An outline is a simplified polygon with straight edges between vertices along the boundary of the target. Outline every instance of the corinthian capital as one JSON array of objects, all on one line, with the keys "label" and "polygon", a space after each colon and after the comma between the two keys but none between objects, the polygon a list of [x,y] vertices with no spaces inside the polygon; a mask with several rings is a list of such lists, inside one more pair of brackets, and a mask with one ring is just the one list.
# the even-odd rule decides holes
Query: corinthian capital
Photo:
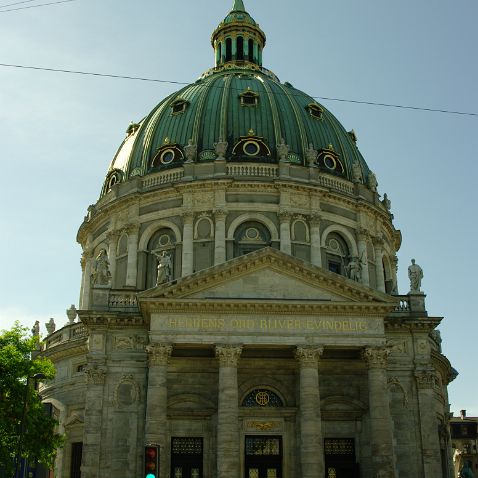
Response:
[{"label": "corinthian capital", "polygon": [[216,356],[219,360],[220,366],[237,367],[238,362],[242,352],[242,345],[216,345],[215,353],[216,351]]},{"label": "corinthian capital", "polygon": [[421,370],[423,371],[415,371],[415,376],[417,383],[418,388],[421,389],[432,389],[434,386],[436,379],[435,374],[431,371],[425,370]]},{"label": "corinthian capital", "polygon": [[99,385],[101,385],[105,383],[106,374],[106,370],[103,368],[96,365],[94,366],[88,367],[85,371],[86,379],[88,384]]},{"label": "corinthian capital", "polygon": [[366,362],[369,368],[385,368],[387,363],[387,359],[391,352],[389,348],[385,347],[367,347],[362,351],[362,356]]},{"label": "corinthian capital", "polygon": [[324,348],[321,346],[299,346],[296,348],[295,355],[296,359],[298,360],[301,366],[317,366],[320,358],[323,352]]},{"label": "corinthian capital", "polygon": [[158,365],[167,365],[172,352],[172,345],[168,344],[156,343],[148,345],[144,348],[148,354],[149,358],[149,364],[153,366]]},{"label": "corinthian capital", "polygon": [[228,211],[224,208],[218,208],[213,210],[214,218],[217,220],[225,220],[226,216],[227,218]]}]

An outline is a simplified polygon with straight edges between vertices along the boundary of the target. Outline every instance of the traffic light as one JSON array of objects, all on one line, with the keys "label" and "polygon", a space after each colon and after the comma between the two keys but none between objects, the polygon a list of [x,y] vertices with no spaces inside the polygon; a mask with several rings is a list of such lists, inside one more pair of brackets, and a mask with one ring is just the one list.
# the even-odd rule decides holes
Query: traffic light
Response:
[{"label": "traffic light", "polygon": [[145,469],[144,478],[159,478],[159,446],[149,445],[145,447]]}]

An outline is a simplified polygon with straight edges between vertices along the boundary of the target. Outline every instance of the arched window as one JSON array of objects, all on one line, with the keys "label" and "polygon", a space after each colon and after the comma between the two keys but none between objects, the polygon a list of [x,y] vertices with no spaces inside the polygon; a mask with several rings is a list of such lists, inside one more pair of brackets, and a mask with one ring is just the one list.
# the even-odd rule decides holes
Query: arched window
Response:
[{"label": "arched window", "polygon": [[326,240],[326,247],[327,267],[329,271],[342,275],[346,275],[346,269],[350,256],[348,246],[342,237],[334,232],[329,234]]},{"label": "arched window", "polygon": [[214,226],[210,217],[202,217],[195,223],[194,238],[194,272],[205,269],[212,266],[214,263]]},{"label": "arched window", "polygon": [[226,56],[225,61],[231,61],[232,59],[232,42],[231,38],[227,38],[226,41]]},{"label": "arched window", "polygon": [[241,60],[240,61],[244,60],[244,42],[243,37],[239,36],[237,39],[237,55],[236,53],[237,60]]},{"label": "arched window", "polygon": [[271,242],[271,236],[269,231],[262,223],[250,221],[242,224],[237,228],[234,234],[234,249],[235,247],[234,256],[237,257],[249,253],[264,247],[270,246]]},{"label": "arched window", "polygon": [[310,261],[310,238],[308,225],[306,223],[303,218],[297,218],[292,224],[291,233],[292,231],[292,255],[306,261]]},{"label": "arched window", "polygon": [[220,41],[218,44],[218,49],[217,62],[219,65],[222,61],[222,44]]},{"label": "arched window", "polygon": [[114,283],[116,287],[121,288],[126,284],[127,266],[128,242],[128,235],[124,232],[120,237],[117,244],[116,257],[116,275]]},{"label": "arched window", "polygon": [[259,407],[263,408],[268,407],[276,407],[276,408],[284,406],[282,399],[274,392],[268,389],[259,388],[253,390],[246,396],[242,402],[242,406],[250,408],[255,407]]},{"label": "arched window", "polygon": [[146,287],[147,289],[155,287],[157,276],[158,256],[162,254],[163,252],[169,255],[172,265],[172,278],[177,277],[178,271],[178,260],[177,256],[179,253],[176,246],[176,238],[174,232],[168,228],[162,228],[153,235],[150,240],[147,248],[148,252],[146,272]]},{"label": "arched window", "polygon": [[253,62],[254,60],[254,44],[252,39],[249,39],[248,44],[248,58],[250,62]]}]

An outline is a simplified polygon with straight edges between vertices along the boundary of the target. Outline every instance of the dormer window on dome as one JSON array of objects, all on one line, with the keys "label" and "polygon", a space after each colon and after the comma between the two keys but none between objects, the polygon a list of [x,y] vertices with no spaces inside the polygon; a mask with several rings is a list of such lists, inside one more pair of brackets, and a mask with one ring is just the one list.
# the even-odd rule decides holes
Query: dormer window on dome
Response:
[{"label": "dormer window on dome", "polygon": [[322,119],[323,115],[323,108],[319,105],[315,103],[309,103],[311,104],[307,105],[307,110],[308,110],[311,117],[315,119]]},{"label": "dormer window on dome", "polygon": [[115,185],[121,182],[122,180],[123,175],[122,171],[116,170],[112,170],[108,175],[105,181],[102,192],[102,196],[108,193],[113,187]]},{"label": "dormer window on dome", "polygon": [[165,139],[165,145],[158,149],[152,161],[151,166],[153,168],[166,169],[164,168],[173,167],[182,164],[184,157],[183,153],[179,147],[175,144],[171,144],[168,138]]},{"label": "dormer window on dome", "polygon": [[254,92],[248,86],[247,90],[239,95],[241,103],[241,106],[257,106],[259,102],[259,94],[258,94]]},{"label": "dormer window on dome", "polygon": [[334,150],[332,145],[329,145],[328,148],[320,150],[318,155],[317,162],[320,168],[331,174],[340,175],[344,175],[345,171],[344,167],[338,155]]},{"label": "dormer window on dome", "polygon": [[171,103],[171,113],[172,115],[176,115],[184,113],[189,105],[189,102],[181,98],[177,98],[174,102]]},{"label": "dormer window on dome", "polygon": [[255,135],[253,130],[250,130],[248,136],[241,136],[239,141],[235,145],[232,152],[232,155],[234,159],[264,160],[272,155],[271,154],[270,150],[262,138]]}]

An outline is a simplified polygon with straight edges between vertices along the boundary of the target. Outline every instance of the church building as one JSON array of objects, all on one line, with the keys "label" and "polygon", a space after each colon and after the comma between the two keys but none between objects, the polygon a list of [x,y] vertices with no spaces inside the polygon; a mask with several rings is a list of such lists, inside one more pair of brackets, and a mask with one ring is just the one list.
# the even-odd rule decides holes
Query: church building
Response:
[{"label": "church building", "polygon": [[347,131],[324,106],[262,66],[266,35],[246,10],[242,0],[235,0],[233,7],[211,36],[215,64],[196,81],[165,98],[141,121],[131,124],[109,167],[97,203],[90,207],[76,237],[83,248],[80,304],[69,310],[70,323],[46,337],[42,353],[56,364],[57,378],[43,385],[42,396],[54,409],[67,442],[57,454],[55,476],[64,478],[450,478],[454,473],[449,434],[447,386],[455,372],[441,351],[440,318],[428,316],[421,286],[423,271],[415,261],[409,266],[410,292],[397,293],[397,255],[402,235],[394,226],[389,198],[379,195],[377,179],[359,151],[355,131]]}]

